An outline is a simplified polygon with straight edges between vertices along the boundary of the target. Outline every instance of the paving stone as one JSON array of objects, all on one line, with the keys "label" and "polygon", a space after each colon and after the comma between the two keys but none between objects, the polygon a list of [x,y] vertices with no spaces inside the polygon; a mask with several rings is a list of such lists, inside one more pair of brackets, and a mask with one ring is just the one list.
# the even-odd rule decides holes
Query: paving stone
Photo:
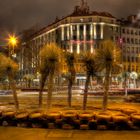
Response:
[{"label": "paving stone", "polygon": [[7,127],[0,127],[0,140],[140,140],[140,131],[104,131],[86,130],[88,131],[82,130],[54,130],[30,128],[31,129],[27,128]]},{"label": "paving stone", "polygon": [[57,137],[68,138],[72,137],[72,135],[73,131],[69,130],[55,130],[51,131],[48,135],[48,137]]}]

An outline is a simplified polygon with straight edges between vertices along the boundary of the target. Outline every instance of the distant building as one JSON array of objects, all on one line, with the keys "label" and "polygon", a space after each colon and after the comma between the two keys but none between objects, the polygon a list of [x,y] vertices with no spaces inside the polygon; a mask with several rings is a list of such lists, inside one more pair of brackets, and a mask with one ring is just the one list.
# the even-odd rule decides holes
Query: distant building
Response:
[{"label": "distant building", "polygon": [[140,72],[140,21],[137,17],[136,15],[132,15],[128,17],[127,20],[121,20],[121,31],[122,47],[124,67],[125,72],[126,71],[130,71],[130,72],[134,71],[136,72]]},{"label": "distant building", "polygon": [[[119,20],[111,14],[107,12],[101,12],[91,11],[87,3],[83,0],[82,1],[80,6],[75,6],[73,13],[61,19],[57,17],[55,21],[46,27],[38,31],[31,36],[26,40],[24,42],[20,52],[21,54],[21,58],[20,63],[22,74],[36,73],[40,62],[39,53],[41,47],[45,45],[53,42],[58,44],[64,51],[68,51],[78,53],[78,54],[85,51],[90,51],[92,54],[96,48],[98,48],[100,41],[110,39],[117,43],[121,47],[123,52],[123,56],[124,70],[127,71],[134,71],[139,72],[140,70],[139,62],[140,44],[140,29],[139,22],[136,16],[132,16],[128,17],[128,21],[123,19]],[[77,64],[77,68],[82,74],[83,70],[81,64]],[[25,56],[28,54],[30,56]],[[64,68],[65,70],[65,65]]]}]

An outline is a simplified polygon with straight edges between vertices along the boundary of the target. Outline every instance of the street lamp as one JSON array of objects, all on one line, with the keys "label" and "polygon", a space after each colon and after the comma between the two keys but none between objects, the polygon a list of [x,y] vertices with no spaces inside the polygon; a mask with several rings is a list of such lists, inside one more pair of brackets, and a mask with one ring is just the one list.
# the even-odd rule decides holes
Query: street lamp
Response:
[{"label": "street lamp", "polygon": [[[18,41],[17,37],[14,36],[16,35],[9,35],[8,41],[9,49],[9,56],[13,55],[14,54],[14,50],[15,46],[17,46]],[[12,46],[12,50],[11,48]]]}]

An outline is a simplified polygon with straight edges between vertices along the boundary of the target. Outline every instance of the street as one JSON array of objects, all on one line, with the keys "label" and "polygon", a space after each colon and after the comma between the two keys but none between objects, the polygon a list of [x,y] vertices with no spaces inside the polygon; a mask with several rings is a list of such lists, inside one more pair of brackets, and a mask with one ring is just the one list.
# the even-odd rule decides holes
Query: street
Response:
[{"label": "street", "polygon": [[[38,107],[38,92],[20,92],[22,93],[18,93],[18,98],[20,106],[20,109],[37,109]],[[124,96],[111,96],[113,97],[109,97],[109,101],[108,106],[110,108],[118,109],[119,108],[131,108],[135,109],[139,111],[140,109],[140,104],[138,103],[127,103],[123,101]],[[63,93],[53,93],[52,102],[52,109],[55,109],[60,110],[67,109],[67,92]],[[14,107],[14,103],[13,96],[12,94],[10,95],[0,95],[0,109],[7,108],[12,108]],[[87,109],[92,110],[95,108],[101,108],[102,106],[102,97],[100,96],[94,97],[96,96],[88,96]],[[82,108],[83,96],[76,92],[73,93],[72,102],[72,109],[74,109],[81,110]],[[46,103],[47,95],[45,92],[43,95],[43,102],[44,108],[46,107]]]}]

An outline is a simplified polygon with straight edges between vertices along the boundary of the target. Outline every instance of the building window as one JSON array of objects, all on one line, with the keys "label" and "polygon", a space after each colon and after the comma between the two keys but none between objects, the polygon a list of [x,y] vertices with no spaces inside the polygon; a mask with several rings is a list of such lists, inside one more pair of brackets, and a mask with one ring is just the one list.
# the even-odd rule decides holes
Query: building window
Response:
[{"label": "building window", "polygon": [[136,62],[138,62],[138,57],[135,58]]},{"label": "building window", "polygon": [[89,53],[90,50],[90,46],[92,45],[88,43],[87,45],[86,43],[86,49]]},{"label": "building window", "polygon": [[136,53],[139,53],[139,48],[137,46]]},{"label": "building window", "polygon": [[112,36],[111,35],[111,40],[114,41],[114,37]]},{"label": "building window", "polygon": [[94,48],[97,49],[98,48],[97,44],[94,44]]},{"label": "building window", "polygon": [[132,51],[133,54],[135,52],[135,48],[133,46]]},{"label": "building window", "polygon": [[100,39],[101,27],[98,23],[96,26],[97,35],[97,39]]},{"label": "building window", "polygon": [[92,22],[92,18],[87,19],[90,21],[88,22]]},{"label": "building window", "polygon": [[116,27],[116,32],[119,32],[119,27]]},{"label": "building window", "polygon": [[128,62],[130,62],[130,57],[128,55]]},{"label": "building window", "polygon": [[64,40],[68,40],[67,34],[67,30],[70,28],[64,27]]},{"label": "building window", "polygon": [[135,39],[131,38],[131,43],[134,44],[134,40]]},{"label": "building window", "polygon": [[84,29],[83,25],[80,25],[80,40],[83,40],[84,38],[83,33]]},{"label": "building window", "polygon": [[127,29],[127,34],[129,34],[129,29]]},{"label": "building window", "polygon": [[128,37],[127,39],[127,43],[130,43],[130,39]]},{"label": "building window", "polygon": [[132,57],[132,62],[134,62],[134,57]]},{"label": "building window", "polygon": [[84,44],[82,42],[80,45],[80,52],[83,52],[84,50]]},{"label": "building window", "polygon": [[135,44],[138,44],[138,40],[136,38],[135,40]]},{"label": "building window", "polygon": [[124,71],[126,71],[126,65],[124,65]]},{"label": "building window", "polygon": [[138,72],[139,68],[140,67],[136,66],[136,72]]},{"label": "building window", "polygon": [[132,67],[132,71],[135,71],[135,67],[133,65]]},{"label": "building window", "polygon": [[126,43],[126,39],[124,37],[123,39],[123,43]]},{"label": "building window", "polygon": [[88,25],[90,24],[86,25],[86,36],[87,34],[86,39],[89,40],[90,40],[90,25]]},{"label": "building window", "polygon": [[119,37],[117,35],[116,37],[116,41],[119,41]]},{"label": "building window", "polygon": [[73,35],[73,40],[77,40],[77,35]]},{"label": "building window", "polygon": [[134,33],[132,29],[131,32],[132,36]]},{"label": "building window", "polygon": [[130,48],[127,48],[127,53],[131,52],[130,51]]},{"label": "building window", "polygon": [[73,31],[76,31],[76,25],[73,25],[72,28]]},{"label": "building window", "polygon": [[73,52],[76,53],[77,53],[77,44],[73,44]]},{"label": "building window", "polygon": [[125,33],[125,29],[123,27],[122,32],[123,33]]},{"label": "building window", "polygon": [[126,58],[127,57],[123,56],[123,61],[126,62]]},{"label": "building window", "polygon": [[110,30],[113,31],[113,26],[110,26]]}]

